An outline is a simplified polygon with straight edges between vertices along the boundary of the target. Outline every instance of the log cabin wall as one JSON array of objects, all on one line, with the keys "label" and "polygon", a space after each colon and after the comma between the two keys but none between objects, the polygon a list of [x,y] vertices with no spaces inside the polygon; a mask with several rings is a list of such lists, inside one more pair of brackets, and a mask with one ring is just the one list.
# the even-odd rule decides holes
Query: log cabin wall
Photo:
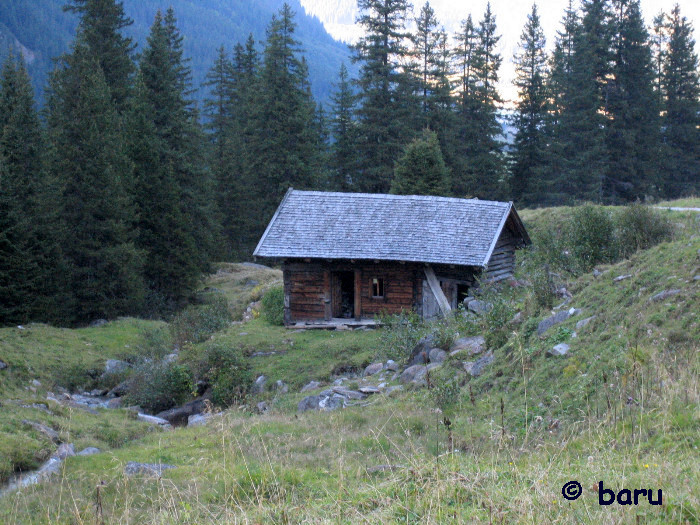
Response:
[{"label": "log cabin wall", "polygon": [[519,239],[513,231],[512,227],[507,223],[503,229],[489,260],[486,271],[486,278],[490,281],[499,281],[511,277],[515,271],[515,252],[519,245]]},{"label": "log cabin wall", "polygon": [[[423,286],[425,264],[419,263],[351,261],[286,260],[283,266],[285,301],[285,323],[289,324],[301,321],[322,321],[337,317],[341,310],[339,288],[342,274],[352,273],[354,277],[354,319],[371,318],[381,313],[396,314],[403,310],[410,311],[423,315]],[[457,305],[457,285],[471,286],[474,282],[475,268],[441,265],[433,265],[453,308]],[[381,295],[375,297],[378,291]]]}]

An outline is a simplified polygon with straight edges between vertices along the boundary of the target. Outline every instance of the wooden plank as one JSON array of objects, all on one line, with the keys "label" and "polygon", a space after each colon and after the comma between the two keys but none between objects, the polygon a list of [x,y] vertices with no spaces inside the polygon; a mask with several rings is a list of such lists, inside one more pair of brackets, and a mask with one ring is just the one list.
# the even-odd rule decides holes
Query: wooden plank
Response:
[{"label": "wooden plank", "polygon": [[362,275],[361,270],[357,269],[355,270],[354,283],[355,287],[354,300],[355,319],[359,321],[361,319],[362,311]]},{"label": "wooden plank", "polygon": [[323,300],[324,304],[324,317],[326,320],[330,320],[332,316],[332,312],[331,310],[332,306],[331,301],[331,275],[330,270],[326,269],[324,272],[324,281],[323,285],[324,291],[324,296]]},{"label": "wooden plank", "polygon": [[445,316],[449,315],[451,309],[450,305],[441,288],[434,271],[430,265],[427,265],[424,270],[429,287],[434,296],[443,315]]}]

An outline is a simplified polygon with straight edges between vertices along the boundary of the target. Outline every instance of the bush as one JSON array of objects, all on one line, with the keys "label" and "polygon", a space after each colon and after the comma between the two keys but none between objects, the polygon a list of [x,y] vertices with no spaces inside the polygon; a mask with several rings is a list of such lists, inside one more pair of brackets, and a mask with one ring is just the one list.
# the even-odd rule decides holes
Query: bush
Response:
[{"label": "bush", "polygon": [[510,330],[509,326],[509,322],[515,314],[515,310],[511,303],[510,299],[503,289],[499,291],[496,286],[490,286],[486,285],[481,288],[480,299],[492,305],[492,306],[481,318],[484,331],[485,342],[488,348],[493,349],[499,348],[507,342]]},{"label": "bush", "polygon": [[620,256],[627,257],[639,250],[649,248],[664,241],[671,239],[673,234],[673,225],[668,219],[650,207],[634,204],[623,208],[615,217],[615,235]]},{"label": "bush", "polygon": [[555,298],[555,286],[548,267],[546,264],[544,267],[533,271],[531,275],[534,300],[538,308],[543,309],[550,309],[553,307]]},{"label": "bush", "polygon": [[145,361],[136,367],[131,377],[127,397],[128,403],[137,405],[150,413],[157,413],[182,404],[192,396],[193,386],[192,374],[189,368],[183,365],[164,362]]},{"label": "bush", "polygon": [[189,306],[176,315],[171,324],[174,343],[181,348],[188,342],[195,343],[203,342],[211,335],[227,327],[231,320],[231,316],[226,298],[221,294],[210,296],[208,304],[196,306]]},{"label": "bush", "polygon": [[253,375],[248,364],[245,360],[240,349],[231,347],[219,342],[207,344],[204,354],[197,364],[199,377],[209,382],[212,388],[212,402],[218,406],[225,407],[241,401],[249,391],[253,383]]},{"label": "bush", "polygon": [[615,226],[609,212],[601,207],[588,204],[575,209],[568,230],[568,244],[572,255],[575,259],[578,267],[582,271],[589,271],[597,264],[615,261],[616,251]]},{"label": "bush", "polygon": [[427,324],[423,322],[419,315],[412,311],[403,311],[399,314],[390,315],[383,313],[378,316],[378,321],[382,324],[379,347],[375,357],[378,360],[392,359],[398,362],[402,362],[409,358],[411,352],[420,339],[428,333]]},{"label": "bush", "polygon": [[173,352],[173,335],[167,327],[160,327],[150,327],[145,329],[141,332],[139,340],[136,345],[138,355],[143,358],[160,359]]},{"label": "bush", "polygon": [[283,286],[279,285],[270,288],[264,295],[261,302],[263,316],[267,322],[273,325],[280,326],[284,325],[284,291]]}]

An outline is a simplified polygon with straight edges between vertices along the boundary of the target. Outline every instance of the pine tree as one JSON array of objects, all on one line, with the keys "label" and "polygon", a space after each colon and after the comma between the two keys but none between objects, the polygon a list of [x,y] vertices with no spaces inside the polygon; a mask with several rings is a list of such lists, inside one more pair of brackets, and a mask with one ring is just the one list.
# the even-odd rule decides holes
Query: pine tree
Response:
[{"label": "pine tree", "polygon": [[512,193],[515,200],[527,205],[535,203],[540,193],[547,190],[542,183],[548,164],[546,147],[547,139],[544,128],[548,110],[547,97],[544,82],[548,73],[546,68],[547,60],[544,34],[542,29],[536,4],[534,4],[520,39],[520,51],[515,55],[516,77],[515,81],[519,94],[514,121],[516,131],[513,155],[512,176]]},{"label": "pine tree", "polygon": [[[133,138],[132,151],[136,161],[137,201],[139,205],[139,245],[148,250],[146,276],[151,292],[150,310],[169,309],[188,296],[193,290],[201,271],[207,271],[217,235],[216,210],[210,173],[207,169],[203,149],[204,140],[198,122],[198,116],[189,98],[191,91],[191,73],[182,52],[182,39],[177,28],[174,12],[169,9],[164,17],[157,13],[139,64],[139,90],[132,113],[132,124],[142,136]],[[156,190],[157,185],[166,183],[169,187]],[[147,120],[137,113],[147,115]],[[149,243],[156,243],[152,248]]]},{"label": "pine tree", "polygon": [[659,171],[659,114],[658,99],[654,91],[654,72],[649,37],[644,25],[638,0],[615,0],[614,5],[615,20],[614,53],[611,78],[608,82],[607,95],[607,106],[609,114],[607,133],[607,154],[608,160],[605,195],[605,201],[616,202],[643,199],[645,195],[652,195],[658,192],[659,181],[655,179]]},{"label": "pine tree", "polygon": [[102,70],[113,101],[120,112],[124,110],[130,93],[133,74],[136,69],[130,55],[135,47],[131,39],[122,35],[121,31],[134,22],[125,15],[122,1],[114,0],[69,0],[63,9],[77,14],[81,17],[78,29],[84,45]]},{"label": "pine tree", "polygon": [[0,77],[0,156],[3,160],[2,193],[5,225],[2,229],[6,244],[4,250],[11,248],[11,252],[4,251],[0,258],[0,278],[5,299],[0,314],[0,322],[25,322],[29,320],[58,321],[56,316],[61,268],[56,231],[57,218],[54,201],[57,190],[48,174],[45,164],[45,141],[36,110],[30,79],[23,61],[10,55],[3,67]]},{"label": "pine tree", "polygon": [[51,165],[62,186],[60,208],[63,228],[61,245],[68,265],[68,287],[71,293],[65,309],[72,322],[84,322],[96,318],[113,318],[119,315],[133,314],[140,309],[143,292],[141,253],[134,245],[133,208],[127,189],[131,187],[132,165],[127,155],[120,120],[114,108],[109,87],[96,59],[79,34],[71,54],[64,56],[62,66],[53,74],[48,105],[48,120],[52,152]]},{"label": "pine tree", "polygon": [[449,172],[444,162],[437,135],[433,132],[425,130],[421,137],[412,141],[406,148],[403,155],[397,162],[391,188],[391,193],[406,195],[439,195],[444,196],[449,193]]},{"label": "pine tree", "polygon": [[332,103],[330,129],[333,140],[331,144],[330,165],[331,175],[330,188],[339,191],[349,191],[354,187],[356,157],[355,146],[356,141],[355,126],[353,119],[353,112],[355,104],[355,96],[351,87],[346,66],[342,63],[335,91],[331,96]]},{"label": "pine tree", "polygon": [[357,21],[366,32],[355,47],[354,61],[361,63],[359,86],[357,159],[358,163],[358,173],[353,185],[357,190],[368,192],[387,192],[390,188],[394,165],[402,150],[403,145],[409,141],[420,127],[414,86],[411,77],[410,70],[406,70],[408,54],[407,43],[409,36],[405,28],[409,5],[407,0],[359,0],[358,4],[361,14]]},{"label": "pine tree", "polygon": [[314,123],[315,107],[309,88],[306,62],[298,56],[302,52],[294,35],[296,27],[293,10],[285,3],[278,15],[273,18],[268,28],[263,61],[251,109],[250,163],[248,176],[256,206],[247,206],[252,228],[249,247],[251,251],[289,186],[304,189],[314,187],[317,181],[317,170],[319,159],[317,128]]},{"label": "pine tree", "polygon": [[674,197],[697,194],[700,190],[700,105],[700,85],[698,69],[698,57],[694,50],[693,27],[680,12],[680,8],[676,4],[670,15],[668,47],[663,69],[663,90],[665,97],[665,114],[662,123],[663,137],[666,148],[667,162],[665,169],[664,193],[668,197]]},{"label": "pine tree", "polygon": [[496,35],[496,22],[489,3],[479,27],[475,29],[470,17],[463,23],[461,31],[457,37],[458,46],[455,51],[460,77],[461,88],[457,98],[457,134],[456,171],[453,175],[453,192],[459,196],[477,196],[481,198],[494,199],[504,197],[506,192],[504,162],[499,137],[502,131],[497,119],[497,104],[501,102],[497,91],[498,75],[501,59],[495,48],[500,37]]}]

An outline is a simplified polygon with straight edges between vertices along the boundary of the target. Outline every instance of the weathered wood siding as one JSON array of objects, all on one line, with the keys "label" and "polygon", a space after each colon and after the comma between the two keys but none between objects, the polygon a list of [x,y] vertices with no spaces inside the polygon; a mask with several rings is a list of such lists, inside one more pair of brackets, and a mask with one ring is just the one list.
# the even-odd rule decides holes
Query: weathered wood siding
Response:
[{"label": "weathered wood siding", "polygon": [[326,313],[326,297],[324,269],[320,263],[285,263],[283,269],[285,297],[285,322],[287,323],[299,320],[324,320]]},{"label": "weathered wood siding", "polygon": [[506,225],[503,230],[496,244],[488,263],[486,270],[486,278],[490,281],[497,281],[512,277],[515,270],[515,252],[519,245],[519,237],[514,234],[511,228]]}]

